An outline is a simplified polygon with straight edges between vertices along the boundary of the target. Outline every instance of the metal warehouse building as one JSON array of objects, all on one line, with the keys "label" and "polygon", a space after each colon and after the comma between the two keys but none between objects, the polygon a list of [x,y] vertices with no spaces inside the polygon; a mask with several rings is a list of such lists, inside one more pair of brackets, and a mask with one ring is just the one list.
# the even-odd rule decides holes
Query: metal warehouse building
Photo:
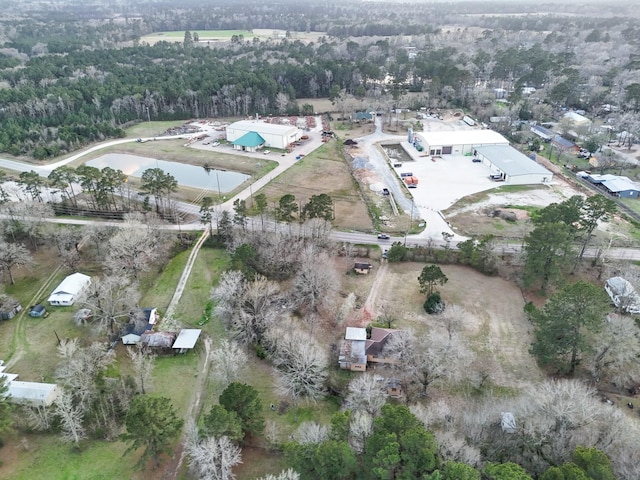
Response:
[{"label": "metal warehouse building", "polygon": [[298,140],[300,135],[299,130],[296,126],[271,124],[254,120],[246,120],[233,123],[226,128],[226,138],[237,150],[254,151],[258,148],[262,147],[275,148],[285,150],[292,143]]},{"label": "metal warehouse building", "polygon": [[480,146],[476,148],[477,155],[485,164],[489,164],[493,172],[502,176],[501,179],[509,184],[518,185],[548,183],[552,181],[553,173],[509,145],[493,145],[491,146]]},{"label": "metal warehouse building", "polygon": [[472,154],[476,146],[486,145],[509,145],[508,140],[498,133],[494,131],[486,129],[475,129],[471,130],[445,131],[424,132],[417,135],[420,139],[425,151],[432,155],[445,155],[452,154],[461,155]]}]

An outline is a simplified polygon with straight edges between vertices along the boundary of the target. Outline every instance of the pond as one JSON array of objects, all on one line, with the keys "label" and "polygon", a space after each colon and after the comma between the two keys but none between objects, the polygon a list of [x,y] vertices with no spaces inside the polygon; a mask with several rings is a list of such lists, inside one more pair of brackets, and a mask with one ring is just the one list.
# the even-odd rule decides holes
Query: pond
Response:
[{"label": "pond", "polygon": [[87,162],[86,165],[101,169],[107,166],[117,170],[121,170],[126,176],[141,177],[145,170],[152,168],[158,168],[171,175],[176,179],[179,185],[216,191],[224,193],[232,191],[251,176],[237,172],[224,170],[206,169],[204,167],[172,162],[134,155],[109,153]]}]

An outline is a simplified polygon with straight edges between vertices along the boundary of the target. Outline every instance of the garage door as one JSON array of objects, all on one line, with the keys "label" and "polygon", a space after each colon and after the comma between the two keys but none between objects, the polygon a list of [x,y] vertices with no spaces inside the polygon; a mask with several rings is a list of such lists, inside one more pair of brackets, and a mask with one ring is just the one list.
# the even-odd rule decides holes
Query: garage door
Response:
[{"label": "garage door", "polygon": [[442,154],[451,154],[452,152],[452,146],[443,146],[442,150]]}]

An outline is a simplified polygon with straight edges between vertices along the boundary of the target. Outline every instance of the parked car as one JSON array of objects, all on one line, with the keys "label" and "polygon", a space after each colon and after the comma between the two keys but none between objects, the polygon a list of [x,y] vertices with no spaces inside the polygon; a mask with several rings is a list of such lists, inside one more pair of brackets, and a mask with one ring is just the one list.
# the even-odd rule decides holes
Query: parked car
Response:
[{"label": "parked car", "polygon": [[271,153],[271,151],[269,150],[264,150],[263,153],[265,155],[267,155]]},{"label": "parked car", "polygon": [[383,239],[386,240],[390,239],[390,236],[387,234],[381,233],[377,235],[378,240],[379,239]]},{"label": "parked car", "polygon": [[220,145],[220,143],[218,142],[214,142],[210,145],[213,147],[221,146]]},{"label": "parked car", "polygon": [[472,157],[472,162],[475,163],[480,163],[483,161],[479,158],[474,157],[473,159]]}]

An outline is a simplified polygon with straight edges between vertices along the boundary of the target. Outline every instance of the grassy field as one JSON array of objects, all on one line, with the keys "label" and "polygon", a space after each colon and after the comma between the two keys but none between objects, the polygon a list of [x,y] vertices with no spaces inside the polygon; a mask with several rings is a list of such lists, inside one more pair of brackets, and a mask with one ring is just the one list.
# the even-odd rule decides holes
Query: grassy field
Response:
[{"label": "grassy field", "polygon": [[370,230],[372,225],[366,206],[360,195],[358,188],[344,159],[338,143],[331,142],[324,145],[298,162],[275,180],[271,182],[259,192],[266,194],[271,209],[284,194],[292,194],[304,205],[312,195],[325,193],[332,197],[335,207],[335,216],[334,227],[340,229],[351,229]]},{"label": "grassy field", "polygon": [[[204,46],[213,43],[226,41],[230,41],[234,35],[238,36],[242,35],[245,41],[250,40],[256,37],[262,40],[281,40],[286,37],[287,31],[278,29],[254,29],[252,30],[190,30],[191,34],[197,33],[199,38],[199,45]],[[173,42],[184,42],[185,30],[173,31],[156,32],[146,35],[141,38],[141,42],[152,44],[162,41]],[[289,39],[303,41],[301,42],[317,41],[320,37],[325,35],[325,32],[303,32],[289,31]]]}]

